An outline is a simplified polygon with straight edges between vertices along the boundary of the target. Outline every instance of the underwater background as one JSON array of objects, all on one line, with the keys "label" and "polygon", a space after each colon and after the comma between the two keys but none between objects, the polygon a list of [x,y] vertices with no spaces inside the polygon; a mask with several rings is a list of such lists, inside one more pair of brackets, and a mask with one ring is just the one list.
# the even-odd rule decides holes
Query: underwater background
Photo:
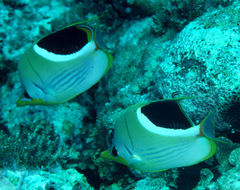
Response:
[{"label": "underwater background", "polygon": [[[186,190],[190,189],[201,190],[235,190],[240,189],[240,35],[240,1],[236,0],[100,0],[70,0],[54,1],[38,0],[34,1],[26,0],[0,0],[0,109],[0,190],[86,190],[91,189],[114,190],[126,189],[141,190]],[[194,166],[172,169],[156,173],[143,173],[113,162],[104,161],[99,154],[104,150],[111,147],[112,134],[115,122],[122,110],[134,104],[173,97],[194,97],[183,101],[183,108],[194,122],[198,123],[211,111],[217,108],[215,120],[215,131],[217,139],[226,143],[216,142],[218,147],[215,155],[206,161]],[[111,68],[98,83],[88,90],[68,102],[52,106],[31,106],[17,107],[16,103],[24,90],[19,77],[18,64],[27,47],[40,38],[60,28],[75,22],[90,20],[99,16],[97,26],[98,38],[113,55],[113,62]]]}]

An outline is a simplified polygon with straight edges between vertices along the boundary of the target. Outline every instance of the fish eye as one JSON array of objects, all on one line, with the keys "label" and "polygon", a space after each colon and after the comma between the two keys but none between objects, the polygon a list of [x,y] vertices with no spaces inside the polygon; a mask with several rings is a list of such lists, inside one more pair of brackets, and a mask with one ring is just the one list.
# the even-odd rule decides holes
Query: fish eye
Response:
[{"label": "fish eye", "polygon": [[112,155],[116,157],[118,156],[118,153],[115,147],[115,145],[112,149]]}]

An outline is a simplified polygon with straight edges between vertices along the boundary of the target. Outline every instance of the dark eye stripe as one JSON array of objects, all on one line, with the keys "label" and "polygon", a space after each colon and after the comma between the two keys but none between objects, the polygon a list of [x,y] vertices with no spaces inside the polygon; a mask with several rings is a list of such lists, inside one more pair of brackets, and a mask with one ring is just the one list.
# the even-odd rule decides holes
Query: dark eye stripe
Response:
[{"label": "dark eye stripe", "polygon": [[124,146],[127,151],[129,155],[133,156],[133,154],[125,144],[124,145]]},{"label": "dark eye stripe", "polygon": [[128,118],[127,120],[126,115],[124,115],[124,121],[127,132],[128,136],[129,137],[132,148],[132,150],[134,150],[134,146],[132,138],[130,134],[128,122]]}]

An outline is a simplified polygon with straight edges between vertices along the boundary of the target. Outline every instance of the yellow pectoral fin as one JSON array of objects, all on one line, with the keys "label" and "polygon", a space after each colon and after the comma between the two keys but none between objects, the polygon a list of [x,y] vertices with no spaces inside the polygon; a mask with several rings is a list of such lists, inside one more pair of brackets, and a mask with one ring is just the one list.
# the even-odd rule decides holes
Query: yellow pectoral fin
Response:
[{"label": "yellow pectoral fin", "polygon": [[53,105],[57,103],[55,103],[47,102],[41,99],[34,99],[36,98],[31,99],[23,97],[20,97],[16,103],[18,107],[20,107],[28,105]]},{"label": "yellow pectoral fin", "polygon": [[109,150],[106,150],[102,152],[101,155],[102,158],[109,161],[113,161],[124,165],[128,166],[128,163],[123,157],[119,156],[113,156]]},{"label": "yellow pectoral fin", "polygon": [[104,50],[104,53],[107,55],[108,59],[108,65],[103,75],[107,73],[111,66],[113,61],[113,57],[112,54]]}]

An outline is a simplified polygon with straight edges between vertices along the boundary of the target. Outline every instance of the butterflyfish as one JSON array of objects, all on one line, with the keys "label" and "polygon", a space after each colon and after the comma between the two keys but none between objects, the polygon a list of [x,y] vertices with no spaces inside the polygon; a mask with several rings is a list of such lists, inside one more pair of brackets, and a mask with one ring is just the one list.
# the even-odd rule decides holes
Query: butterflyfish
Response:
[{"label": "butterflyfish", "polygon": [[83,92],[87,90],[99,81],[108,70],[110,67],[113,59],[111,54],[106,50],[100,47],[96,40],[95,35],[96,30],[89,26],[83,23],[75,23],[50,34],[42,38],[29,47],[25,52],[18,66],[21,81],[25,89],[27,96],[20,98],[17,102],[17,106],[32,105],[42,105],[57,104],[65,102],[73,98]]},{"label": "butterflyfish", "polygon": [[112,146],[110,150],[106,150],[101,153],[101,157],[107,160],[113,161],[144,172],[157,172],[173,168],[190,166],[201,162],[213,156],[216,151],[216,144],[214,141],[214,113],[211,113],[206,116],[200,124],[195,125],[183,110],[179,101],[183,98],[177,98],[173,99],[168,99],[133,105],[122,112],[116,121],[113,134]]}]

